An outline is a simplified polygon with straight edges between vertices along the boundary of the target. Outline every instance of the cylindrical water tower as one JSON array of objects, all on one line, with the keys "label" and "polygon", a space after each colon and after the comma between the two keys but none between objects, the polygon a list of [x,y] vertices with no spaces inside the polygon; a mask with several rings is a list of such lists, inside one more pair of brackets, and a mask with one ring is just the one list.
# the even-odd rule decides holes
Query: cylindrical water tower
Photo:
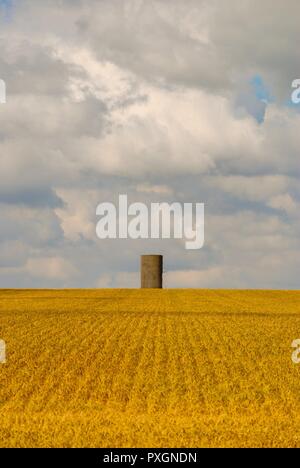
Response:
[{"label": "cylindrical water tower", "polygon": [[163,286],[163,255],[141,255],[141,288],[157,288],[161,289]]}]

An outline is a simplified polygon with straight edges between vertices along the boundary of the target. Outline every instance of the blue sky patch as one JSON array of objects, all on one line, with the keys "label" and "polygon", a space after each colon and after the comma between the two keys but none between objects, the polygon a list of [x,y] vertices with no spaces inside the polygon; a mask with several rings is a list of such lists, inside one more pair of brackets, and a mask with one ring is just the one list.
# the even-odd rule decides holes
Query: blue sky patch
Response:
[{"label": "blue sky patch", "polygon": [[5,21],[7,21],[11,19],[12,8],[13,4],[13,0],[0,0],[0,15],[3,20],[3,17]]},{"label": "blue sky patch", "polygon": [[273,98],[272,98],[270,93],[261,76],[257,75],[252,78],[250,82],[255,94],[256,98],[261,101],[267,104],[271,102],[273,102]]}]

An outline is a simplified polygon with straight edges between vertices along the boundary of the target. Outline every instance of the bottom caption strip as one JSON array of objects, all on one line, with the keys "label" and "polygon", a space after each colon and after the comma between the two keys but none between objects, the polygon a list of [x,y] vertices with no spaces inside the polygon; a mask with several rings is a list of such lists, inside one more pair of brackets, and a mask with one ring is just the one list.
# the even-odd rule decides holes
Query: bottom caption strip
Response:
[{"label": "bottom caption strip", "polygon": [[182,464],[187,463],[197,463],[197,451],[172,451],[168,450],[158,451],[137,450],[132,453],[123,453],[111,451],[109,453],[105,454],[102,461],[106,464],[124,464],[130,466],[135,466],[141,463],[155,464],[164,463],[178,463]]}]

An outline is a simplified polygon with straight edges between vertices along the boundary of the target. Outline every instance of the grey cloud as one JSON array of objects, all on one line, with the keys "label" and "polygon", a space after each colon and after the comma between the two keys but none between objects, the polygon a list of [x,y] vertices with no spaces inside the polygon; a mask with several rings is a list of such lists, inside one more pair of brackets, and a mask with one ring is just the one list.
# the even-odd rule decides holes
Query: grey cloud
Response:
[{"label": "grey cloud", "polygon": [[10,188],[12,189],[9,191],[4,191],[0,189],[0,203],[4,204],[19,205],[27,205],[33,207],[50,207],[54,208],[61,207],[63,204],[62,200],[57,196],[53,190],[48,190],[47,188],[39,187],[41,188],[36,187],[27,190],[19,191],[17,187],[17,189]]},{"label": "grey cloud", "polygon": [[46,247],[51,248],[57,246],[63,242],[63,233],[57,217],[53,211],[49,208],[37,208],[27,207],[5,204],[0,204],[0,211],[1,223],[0,242],[15,241],[19,241],[31,248],[42,249]]}]

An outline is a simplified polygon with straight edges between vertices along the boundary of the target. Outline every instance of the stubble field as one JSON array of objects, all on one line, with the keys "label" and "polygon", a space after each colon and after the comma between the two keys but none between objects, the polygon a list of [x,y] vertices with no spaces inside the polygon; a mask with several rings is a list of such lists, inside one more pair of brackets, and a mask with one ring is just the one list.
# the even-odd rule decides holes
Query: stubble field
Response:
[{"label": "stubble field", "polygon": [[7,362],[0,365],[0,447],[226,447],[235,446],[266,447],[277,446],[300,447],[300,367],[291,362],[291,342],[300,337],[300,292],[257,291],[169,290],[0,291],[0,339],[6,340]]}]

